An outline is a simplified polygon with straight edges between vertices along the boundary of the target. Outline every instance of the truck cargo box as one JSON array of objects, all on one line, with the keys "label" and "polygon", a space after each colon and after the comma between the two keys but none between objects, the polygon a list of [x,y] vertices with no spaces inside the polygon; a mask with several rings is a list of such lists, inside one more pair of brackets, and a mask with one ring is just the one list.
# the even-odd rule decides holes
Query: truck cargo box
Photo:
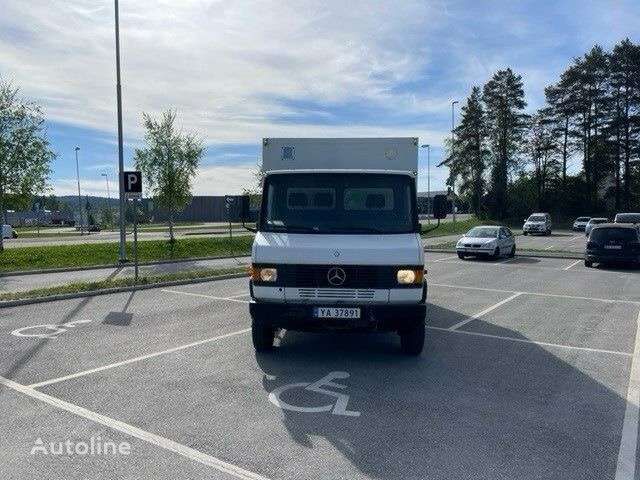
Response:
[{"label": "truck cargo box", "polygon": [[266,172],[281,170],[353,170],[358,171],[375,170],[403,171],[417,174],[418,164],[418,138],[264,138],[263,140],[262,170]]}]

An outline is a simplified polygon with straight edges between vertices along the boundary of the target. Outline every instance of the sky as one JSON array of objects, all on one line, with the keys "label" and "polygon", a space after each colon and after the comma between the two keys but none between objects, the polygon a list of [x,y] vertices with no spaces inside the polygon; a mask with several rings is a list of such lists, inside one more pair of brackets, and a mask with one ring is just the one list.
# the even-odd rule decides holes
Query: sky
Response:
[{"label": "sky", "polygon": [[[545,86],[554,82],[572,59],[583,54],[597,43],[609,48],[624,37],[640,42],[640,0],[427,1],[397,0],[318,1],[120,0],[120,18],[125,164],[131,168],[134,149],[143,146],[142,111],[155,116],[169,108],[177,110],[181,127],[200,136],[208,147],[194,184],[194,195],[239,194],[244,186],[253,186],[262,137],[313,137],[414,136],[431,146],[431,190],[442,189],[448,173],[445,167],[436,167],[442,156],[442,146],[451,129],[451,101],[463,103],[473,85],[482,85],[496,70],[509,66],[523,76],[529,111],[543,105]],[[115,74],[114,9],[112,0],[3,0],[0,21],[0,77],[20,87],[24,96],[43,105],[47,120],[47,134],[57,157],[52,166],[51,189],[56,195],[77,193],[74,146],[78,145],[82,194],[106,196],[108,174],[112,194],[116,190],[117,144]],[[426,149],[420,152],[419,190],[427,189]]]}]

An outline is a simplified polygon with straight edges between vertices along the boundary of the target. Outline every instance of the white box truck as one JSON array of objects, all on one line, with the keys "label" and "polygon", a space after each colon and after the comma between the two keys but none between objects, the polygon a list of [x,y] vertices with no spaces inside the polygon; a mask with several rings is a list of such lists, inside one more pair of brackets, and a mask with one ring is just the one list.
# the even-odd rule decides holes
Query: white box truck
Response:
[{"label": "white box truck", "polygon": [[412,355],[420,354],[424,344],[427,285],[424,276],[424,257],[416,204],[416,188],[418,153],[418,138],[265,138],[263,142],[263,170],[265,174],[262,201],[252,253],[250,288],[253,344],[258,352],[272,350],[275,332],[280,328],[304,331],[340,330],[397,332],[400,336],[402,352]]}]

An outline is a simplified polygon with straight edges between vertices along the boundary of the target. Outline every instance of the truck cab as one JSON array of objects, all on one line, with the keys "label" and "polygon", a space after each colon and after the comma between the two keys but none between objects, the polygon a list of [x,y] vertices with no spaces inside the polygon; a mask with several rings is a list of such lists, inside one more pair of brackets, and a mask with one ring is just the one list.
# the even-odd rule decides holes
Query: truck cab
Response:
[{"label": "truck cab", "polygon": [[263,139],[263,164],[264,178],[262,204],[253,245],[250,285],[253,341],[256,351],[272,350],[275,332],[279,329],[310,331],[382,331],[399,333],[402,351],[416,356],[422,351],[424,340],[427,285],[424,276],[424,257],[416,204],[417,155],[418,141],[414,138],[377,139]]}]

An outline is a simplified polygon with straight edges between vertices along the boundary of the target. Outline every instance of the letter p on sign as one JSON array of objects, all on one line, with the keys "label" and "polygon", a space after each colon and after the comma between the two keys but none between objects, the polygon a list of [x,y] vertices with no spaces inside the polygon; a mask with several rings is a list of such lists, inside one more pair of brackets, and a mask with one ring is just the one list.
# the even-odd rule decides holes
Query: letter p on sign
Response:
[{"label": "letter p on sign", "polygon": [[131,199],[138,198],[142,198],[142,175],[140,171],[123,171],[124,183],[124,191],[126,198]]}]

